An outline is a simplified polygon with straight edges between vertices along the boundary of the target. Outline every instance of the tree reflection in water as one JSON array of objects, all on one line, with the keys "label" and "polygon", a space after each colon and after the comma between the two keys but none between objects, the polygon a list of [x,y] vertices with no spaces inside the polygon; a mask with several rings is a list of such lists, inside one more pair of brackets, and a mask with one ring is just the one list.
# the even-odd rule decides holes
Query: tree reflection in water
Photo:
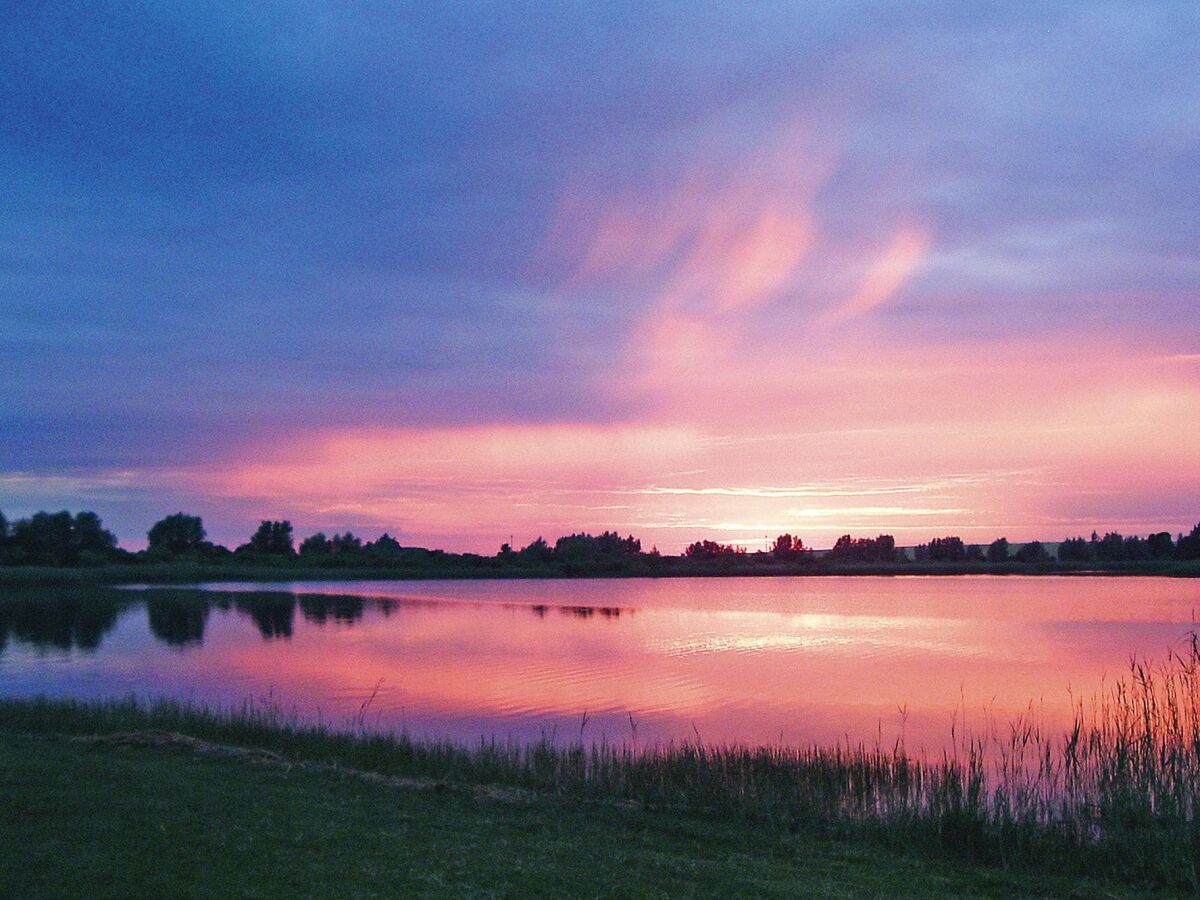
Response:
[{"label": "tree reflection in water", "polygon": [[12,589],[0,594],[0,651],[4,650],[10,640],[30,645],[40,650],[93,651],[98,648],[103,637],[114,628],[121,611],[136,604],[136,598],[128,598],[120,592],[102,589],[83,589],[65,590],[56,587],[40,589]]},{"label": "tree reflection in water", "polygon": [[[361,621],[368,609],[387,617],[404,605],[401,601],[352,595],[297,594],[275,591],[219,592],[192,589],[154,588],[137,592],[108,588],[56,587],[7,589],[0,592],[0,654],[13,640],[42,650],[95,651],[123,612],[144,604],[150,634],[168,646],[183,649],[202,646],[211,611],[234,612],[251,620],[265,640],[289,639],[293,634],[297,607],[306,622],[322,627],[330,625],[352,626]],[[542,620],[551,609],[574,618],[614,620],[631,610],[608,606],[564,605],[560,606],[505,604],[506,608],[525,610]]]},{"label": "tree reflection in water", "polygon": [[153,635],[172,647],[200,646],[203,642],[204,631],[212,602],[193,591],[164,592],[146,598],[146,605],[149,628]]}]

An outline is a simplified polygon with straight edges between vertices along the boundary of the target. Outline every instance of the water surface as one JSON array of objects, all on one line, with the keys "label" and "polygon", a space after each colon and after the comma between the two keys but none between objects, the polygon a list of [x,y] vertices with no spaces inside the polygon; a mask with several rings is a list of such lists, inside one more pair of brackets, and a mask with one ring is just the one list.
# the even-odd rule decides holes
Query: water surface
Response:
[{"label": "water surface", "polygon": [[1065,722],[1072,700],[1091,694],[1135,655],[1161,656],[1187,636],[1200,600],[1200,581],[1153,578],[1027,577],[798,578],[377,582],[206,585],[202,588],[85,589],[50,587],[0,594],[0,693],[11,696],[174,697],[224,705],[263,700],[339,726],[362,720],[371,726],[464,740],[485,736],[654,741],[675,738],[762,743],[905,738],[909,747],[942,747],[954,721],[979,728],[1032,710],[1051,728]]}]

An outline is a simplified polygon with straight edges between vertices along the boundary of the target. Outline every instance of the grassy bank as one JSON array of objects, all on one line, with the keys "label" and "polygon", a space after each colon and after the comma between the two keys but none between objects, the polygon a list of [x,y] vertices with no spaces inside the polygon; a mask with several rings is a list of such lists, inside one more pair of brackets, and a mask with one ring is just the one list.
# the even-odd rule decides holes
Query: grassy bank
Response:
[{"label": "grassy bank", "polygon": [[1200,577],[1200,562],[1171,560],[1104,563],[931,563],[927,562],[839,564],[817,562],[805,564],[721,560],[712,562],[665,558],[655,561],[640,560],[626,564],[590,565],[559,563],[536,566],[499,566],[489,559],[474,565],[440,564],[383,567],[292,565],[210,564],[183,562],[114,564],[89,567],[0,566],[0,585],[87,584],[191,584],[229,581],[252,582],[317,581],[593,578],[767,577],[790,576],[879,576],[1044,575]]},{"label": "grassy bank", "polygon": [[274,764],[269,759],[97,742],[15,732],[6,718],[0,734],[0,895],[13,897],[372,896],[652,897],[703,896],[961,896],[965,897],[1134,895],[1131,889],[1083,880],[1010,871],[749,826],[739,822],[551,798],[390,783],[319,769]]},{"label": "grassy bank", "polygon": [[[986,866],[1036,880],[1059,875],[1179,892],[1197,892],[1200,840],[1200,648],[1195,640],[1158,666],[1135,665],[1103,695],[1078,709],[1074,727],[1065,734],[1044,734],[1033,721],[1013,723],[1000,734],[954,735],[954,749],[936,758],[909,756],[902,747],[751,747],[674,744],[647,748],[623,745],[557,746],[548,742],[526,745],[486,742],[470,747],[359,731],[339,733],[293,720],[271,708],[253,707],[217,712],[164,702],[144,708],[130,702],[95,704],[0,701],[0,731],[7,735],[182,734],[227,746],[259,748],[310,774],[355,771],[445,785],[497,787],[516,792],[530,804],[556,803],[582,817],[582,809],[603,809],[603,816],[650,816],[644,821],[693,821],[750,843],[766,854],[800,839],[828,846],[874,847],[934,864],[951,858],[968,867]],[[63,749],[63,767],[77,765],[76,749]]]}]

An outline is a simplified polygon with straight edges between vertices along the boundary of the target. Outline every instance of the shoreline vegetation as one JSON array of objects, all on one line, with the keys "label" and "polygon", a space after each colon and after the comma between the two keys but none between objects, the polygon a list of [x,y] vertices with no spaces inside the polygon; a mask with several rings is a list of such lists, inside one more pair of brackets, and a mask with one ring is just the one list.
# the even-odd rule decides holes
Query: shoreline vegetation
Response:
[{"label": "shoreline vegetation", "polygon": [[0,587],[83,584],[106,585],[139,584],[184,585],[223,582],[260,583],[346,581],[492,580],[772,577],[1037,576],[1200,578],[1200,564],[1192,560],[1094,565],[1052,564],[1025,566],[918,564],[827,564],[803,568],[771,565],[717,566],[666,565],[649,567],[564,564],[560,566],[517,567],[500,569],[482,566],[430,565],[331,568],[296,565],[229,565],[181,562],[115,563],[84,567],[0,567]]},{"label": "shoreline vegetation", "polygon": [[548,738],[527,745],[483,740],[473,745],[414,739],[402,733],[376,733],[366,726],[368,708],[341,729],[304,722],[274,706],[248,703],[226,711],[171,702],[0,700],[0,736],[57,736],[91,745],[239,757],[287,771],[334,773],[375,786],[507,798],[518,805],[554,801],[586,810],[619,810],[705,822],[771,842],[797,835],[848,846],[871,847],[931,861],[946,860],[1041,878],[1072,877],[1172,892],[1200,891],[1200,643],[1195,633],[1159,663],[1133,662],[1127,672],[1090,701],[1077,704],[1073,725],[1060,733],[1044,732],[1035,715],[975,734],[961,724],[951,734],[951,748],[937,755],[909,754],[901,739],[892,744],[794,747],[721,745],[685,742],[652,745],[592,743],[567,746]]},{"label": "shoreline vegetation", "polygon": [[1147,888],[1025,872],[802,833],[752,827],[706,815],[687,815],[474,786],[355,773],[320,762],[277,761],[272,753],[148,735],[75,735],[10,732],[0,719],[0,762],[6,802],[0,805],[0,895],[18,897],[61,896],[163,897],[426,896],[596,897],[675,896],[945,896],[966,897],[1147,895]]},{"label": "shoreline vegetation", "polygon": [[611,532],[570,534],[551,543],[540,537],[518,550],[506,543],[492,556],[404,546],[386,533],[371,542],[349,533],[327,536],[319,531],[297,543],[289,520],[264,520],[247,542],[233,549],[209,542],[201,518],[180,512],[158,521],[147,532],[147,549],[133,552],[121,548],[95,512],[55,513],[40,512],[10,524],[0,513],[0,583],[93,582],[187,583],[217,581],[346,580],[509,578],[665,577],[817,575],[1151,575],[1200,578],[1200,525],[1174,538],[1164,531],[1141,537],[1110,532],[1045,544],[1037,541],[1011,545],[1003,536],[986,545],[970,544],[951,534],[911,548],[898,547],[890,534],[865,539],[844,535],[829,550],[814,550],[789,533],[777,536],[769,549],[750,552],[744,547],[703,540],[692,543],[678,556],[643,549],[640,539]]}]

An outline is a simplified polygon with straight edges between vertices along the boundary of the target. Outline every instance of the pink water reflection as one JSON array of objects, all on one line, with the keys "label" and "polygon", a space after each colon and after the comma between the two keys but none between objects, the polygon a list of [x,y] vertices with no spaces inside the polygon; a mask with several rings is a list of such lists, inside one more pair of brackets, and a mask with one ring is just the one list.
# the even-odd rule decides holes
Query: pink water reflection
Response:
[{"label": "pink water reflection", "polygon": [[[623,740],[649,741],[700,736],[707,741],[796,742],[893,739],[903,730],[908,746],[941,747],[956,716],[980,727],[988,716],[1003,722],[1027,709],[1031,700],[1051,727],[1064,723],[1071,698],[1088,694],[1124,667],[1131,654],[1160,656],[1187,633],[1200,600],[1200,582],[1165,578],[847,578],[325,583],[282,585],[210,585],[206,594],[228,606],[209,610],[202,642],[171,648],[152,637],[139,596],[95,652],[50,656],[14,642],[0,656],[0,688],[9,693],[173,695],[226,703],[269,695],[286,707],[339,724],[355,718],[367,697],[366,720],[374,726],[467,740],[489,735],[523,739],[546,732],[577,739],[586,712],[585,738]],[[291,612],[290,635],[267,638],[246,613],[228,604],[236,591],[279,591],[279,610],[290,610],[293,593],[310,599]],[[369,597],[359,617],[316,614],[321,598],[354,594]]]}]

